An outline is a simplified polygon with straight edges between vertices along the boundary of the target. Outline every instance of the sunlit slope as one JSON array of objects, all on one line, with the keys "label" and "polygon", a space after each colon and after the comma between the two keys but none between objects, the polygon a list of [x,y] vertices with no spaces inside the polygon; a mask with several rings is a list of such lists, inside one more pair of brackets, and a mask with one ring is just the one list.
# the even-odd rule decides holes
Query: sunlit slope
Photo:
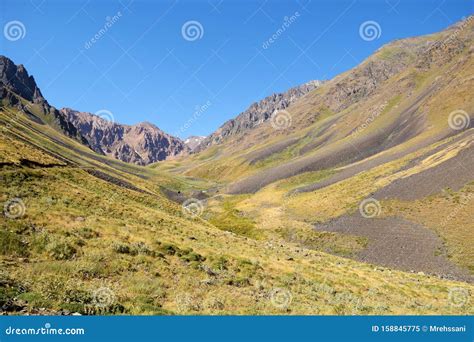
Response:
[{"label": "sunlit slope", "polygon": [[273,182],[309,171],[328,170],[383,153],[387,159],[394,159],[458,133],[449,126],[450,114],[456,111],[464,113],[460,120],[470,121],[471,127],[474,103],[472,98],[474,64],[472,44],[473,40],[473,22],[471,18],[437,34],[396,41],[386,45],[357,67],[328,81],[293,104],[285,112],[275,113],[275,120],[270,120],[240,135],[228,138],[223,144],[212,147],[192,157],[158,166],[167,168],[183,174],[204,178],[222,180],[228,184],[227,191],[231,193],[252,193]]},{"label": "sunlit slope", "polygon": [[[224,201],[226,197],[210,201],[201,218],[192,218],[184,214],[180,205],[169,200],[159,193],[160,182],[171,188],[187,190],[197,185],[181,178],[174,180],[164,173],[125,164],[92,154],[89,150],[45,125],[35,123],[14,108],[3,108],[0,115],[3,130],[0,138],[1,164],[1,202],[11,204],[1,222],[0,238],[1,268],[0,305],[11,313],[55,313],[59,312],[157,314],[179,313],[248,314],[310,314],[453,313],[473,313],[471,306],[455,306],[452,300],[453,293],[473,293],[473,286],[463,283],[380,268],[319,252],[273,236],[258,235],[253,238],[224,231],[216,227],[220,221],[219,216],[210,215],[212,201]],[[348,245],[358,241],[341,241]]]},{"label": "sunlit slope", "polygon": [[[355,68],[327,82],[292,105],[284,112],[275,114],[276,118],[238,136],[234,136],[191,157],[154,166],[174,173],[221,180],[221,192],[227,193],[226,200],[209,202],[210,211],[227,223],[220,228],[248,236],[264,236],[268,239],[277,238],[299,246],[405,271],[420,272],[472,282],[474,273],[472,259],[474,196],[472,185],[474,181],[474,99],[473,16],[440,33],[396,41],[385,46]],[[231,212],[253,223],[251,229],[245,225],[233,225],[224,217]],[[362,217],[360,209],[363,203],[371,203],[376,210],[373,218]]]}]

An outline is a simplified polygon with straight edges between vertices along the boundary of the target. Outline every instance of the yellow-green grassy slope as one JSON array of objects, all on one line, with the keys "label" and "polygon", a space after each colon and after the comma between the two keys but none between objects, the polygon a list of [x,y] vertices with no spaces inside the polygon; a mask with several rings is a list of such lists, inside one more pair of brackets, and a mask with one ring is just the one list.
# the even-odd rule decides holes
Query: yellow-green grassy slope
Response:
[{"label": "yellow-green grassy slope", "polygon": [[[280,172],[282,166],[312,160],[322,159],[332,154],[340,154],[347,145],[354,146],[354,155],[370,149],[376,149],[377,144],[367,144],[365,140],[381,131],[399,138],[399,142],[392,145],[385,139],[389,153],[409,151],[418,145],[426,146],[452,133],[448,123],[449,114],[456,110],[465,110],[471,116],[474,104],[472,95],[474,64],[472,45],[474,40],[474,19],[470,19],[437,34],[397,41],[388,44],[355,68],[334,78],[297,101],[286,110],[291,118],[289,127],[276,131],[269,121],[251,130],[226,138],[222,144],[213,146],[197,154],[153,166],[181,174],[209,179],[218,179],[232,186],[262,173],[266,176]],[[380,78],[375,86],[371,86],[372,79],[366,76],[371,73],[378,74]],[[333,161],[332,166],[342,166],[348,160],[341,160],[341,164]],[[396,131],[400,126],[404,127],[406,134]],[[284,172],[281,179],[292,175]],[[266,184],[260,181],[269,177],[262,177],[256,183]],[[284,147],[271,150],[279,144]],[[416,109],[413,113],[407,114],[412,108]],[[385,80],[384,72],[390,76]],[[294,173],[302,173],[301,168]],[[259,189],[257,185],[251,192]]]},{"label": "yellow-green grassy slope", "polygon": [[[471,17],[466,23],[438,34],[395,42],[382,48],[360,66],[337,77],[306,96],[287,109],[292,119],[292,125],[285,130],[276,130],[267,122],[244,134],[229,138],[220,145],[213,146],[193,156],[152,166],[185,175],[222,180],[224,188],[246,180],[249,176],[258,176],[269,170],[276,170],[283,164],[297,163],[304,158],[337,153],[339,147],[352,144],[357,147],[363,138],[381,130],[390,135],[389,126],[415,107],[415,111],[405,118],[410,125],[418,126],[412,135],[396,144],[354,163],[336,164],[329,168],[307,172],[261,185],[254,193],[222,196],[208,202],[208,213],[221,229],[270,241],[274,245],[290,243],[302,248],[327,252],[352,258],[370,242],[355,236],[314,231],[313,223],[326,223],[341,216],[355,213],[361,201],[395,182],[415,174],[427,174],[422,182],[430,182],[428,170],[443,167],[460,153],[472,147],[474,130],[467,127],[458,131],[449,126],[449,115],[455,111],[462,110],[473,120],[474,97],[472,97],[474,64],[472,44],[474,21]],[[461,171],[472,178],[455,190],[437,191],[414,200],[402,200],[391,198],[381,200],[382,213],[379,217],[399,217],[424,226],[440,236],[447,251],[447,259],[474,275],[472,248],[474,237],[472,227],[474,208],[472,183],[474,179],[472,167]],[[391,63],[398,58],[405,64],[367,97],[352,103],[339,102],[331,98],[342,85],[347,86],[354,83],[369,63]],[[300,193],[293,191],[328,179],[364,162],[368,167],[352,175],[317,190]],[[285,148],[269,153],[255,162],[255,156],[285,141],[294,141]],[[231,215],[245,220],[244,224],[229,225]],[[371,161],[385,157],[385,161],[371,165]],[[441,41],[441,51],[431,48]],[[316,147],[304,149],[312,144]]]},{"label": "yellow-green grassy slope", "polygon": [[[283,239],[269,239],[263,235],[248,237],[221,230],[212,224],[212,215],[194,219],[183,214],[180,206],[168,200],[158,192],[160,184],[186,190],[203,184],[188,184],[185,178],[172,179],[165,173],[138,167],[118,164],[103,157],[93,160],[84,156],[85,148],[44,125],[35,124],[21,114],[12,119],[12,110],[3,108],[0,114],[2,128],[9,124],[0,137],[1,165],[1,203],[18,197],[24,205],[24,215],[16,218],[2,217],[0,234],[1,274],[0,300],[3,304],[23,306],[27,312],[45,308],[45,312],[58,312],[62,310],[85,313],[176,314],[460,314],[473,313],[471,306],[456,307],[448,298],[453,289],[461,288],[471,293],[474,289],[472,285],[427,276],[394,271],[341,258],[298,246]],[[90,174],[82,167],[93,163],[95,169],[131,184],[138,189],[130,189]],[[230,211],[234,203],[222,207]]]}]

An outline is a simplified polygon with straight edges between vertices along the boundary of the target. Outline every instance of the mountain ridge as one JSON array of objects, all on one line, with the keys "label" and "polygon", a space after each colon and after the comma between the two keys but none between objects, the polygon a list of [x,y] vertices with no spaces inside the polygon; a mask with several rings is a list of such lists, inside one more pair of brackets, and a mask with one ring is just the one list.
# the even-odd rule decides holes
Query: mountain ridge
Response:
[{"label": "mountain ridge", "polygon": [[313,80],[292,88],[284,92],[272,94],[258,101],[251,104],[246,110],[235,117],[227,121],[223,124],[215,131],[208,136],[196,147],[195,152],[199,152],[213,145],[220,144],[226,139],[230,137],[242,134],[271,119],[272,115],[276,112],[286,109],[289,105],[308,93],[313,90],[319,87],[324,81]]},{"label": "mountain ridge", "polygon": [[83,136],[88,140],[94,151],[123,161],[141,165],[146,165],[182,154],[188,151],[187,147],[181,139],[172,136],[166,133],[150,122],[142,122],[132,125],[126,125],[113,122],[91,113],[81,112],[68,108],[64,108],[60,110],[68,120],[76,126]]},{"label": "mountain ridge", "polygon": [[[262,111],[261,121],[252,119],[230,127],[229,135],[199,153],[184,155],[145,167],[128,163],[95,152],[57,126],[42,100],[31,102],[4,87],[0,110],[0,144],[0,197],[4,210],[0,226],[0,312],[10,314],[95,314],[160,315],[167,314],[368,315],[432,314],[473,315],[474,259],[472,224],[474,220],[474,140],[473,117],[474,29],[466,25],[455,38],[445,41],[455,30],[387,45],[358,66],[308,92],[281,111]],[[98,136],[91,139],[99,150],[133,126],[145,136],[154,126],[147,122],[125,127],[87,113],[69,113]],[[75,129],[62,112],[55,113]]]}]

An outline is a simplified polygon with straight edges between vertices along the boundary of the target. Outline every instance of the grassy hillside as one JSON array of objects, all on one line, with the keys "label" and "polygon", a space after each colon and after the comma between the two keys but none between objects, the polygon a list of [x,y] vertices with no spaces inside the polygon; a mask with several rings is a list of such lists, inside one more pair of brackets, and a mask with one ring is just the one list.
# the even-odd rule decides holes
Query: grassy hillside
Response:
[{"label": "grassy hillside", "polygon": [[0,225],[0,311],[10,314],[82,313],[94,314],[474,314],[474,271],[472,243],[474,161],[473,92],[474,58],[472,20],[468,27],[455,26],[439,34],[394,42],[382,48],[356,68],[334,78],[287,108],[280,127],[270,120],[246,132],[234,136],[195,155],[146,167],[128,164],[102,156],[60,133],[42,108],[19,98],[20,104],[2,99],[0,114],[0,200],[4,210]]},{"label": "grassy hillside", "polygon": [[[238,207],[250,198],[219,196],[207,201],[202,216],[187,215],[180,205],[167,199],[159,190],[161,185],[184,193],[211,185],[147,168],[128,165],[93,155],[85,148],[44,125],[33,122],[11,108],[3,108],[0,115],[3,131],[0,138],[1,162],[1,200],[6,206],[0,232],[1,273],[0,302],[4,311],[12,313],[40,313],[79,312],[85,314],[204,314],[301,314],[472,313],[472,306],[458,305],[457,299],[466,302],[474,289],[472,285],[420,274],[405,273],[333,256],[316,250],[321,246],[345,253],[365,245],[363,239],[339,237],[333,234],[311,234],[304,223],[296,223],[292,235],[272,226],[265,230],[261,218],[254,219],[246,218]],[[277,186],[283,190],[329,174],[291,180]],[[268,219],[275,208],[267,205]],[[89,164],[102,173],[90,172]],[[303,247],[300,239],[307,241]]]}]

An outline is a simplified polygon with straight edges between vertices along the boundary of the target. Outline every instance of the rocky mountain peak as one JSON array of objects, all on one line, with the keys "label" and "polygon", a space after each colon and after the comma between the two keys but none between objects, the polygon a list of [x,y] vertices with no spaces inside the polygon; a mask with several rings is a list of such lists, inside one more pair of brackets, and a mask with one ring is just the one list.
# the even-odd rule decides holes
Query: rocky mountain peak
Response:
[{"label": "rocky mountain peak", "polygon": [[251,104],[248,109],[241,113],[237,117],[226,122],[213,133],[202,141],[195,149],[196,152],[201,151],[210,146],[221,143],[228,137],[244,133],[256,127],[262,123],[270,119],[273,113],[279,110],[283,110],[303,96],[320,86],[324,82],[317,80],[313,80],[281,93],[276,93],[269,96],[258,102]]},{"label": "rocky mountain peak", "polygon": [[189,136],[184,142],[186,145],[190,150],[192,152],[197,148],[202,141],[206,139],[206,136]]},{"label": "rocky mountain peak", "polygon": [[5,88],[6,89],[20,96],[29,101],[36,103],[43,102],[45,101],[34,79],[34,77],[29,75],[26,69],[23,65],[17,65],[10,59],[4,56],[0,56],[0,90],[3,94]]},{"label": "rocky mountain peak", "polygon": [[64,108],[60,110],[67,118],[71,122],[76,126],[81,133],[89,142],[93,150],[101,154],[107,155],[120,160],[141,165],[145,165],[170,158],[187,152],[188,149],[183,141],[164,132],[155,125],[149,122],[143,122],[133,125],[126,125],[112,122],[91,113],[75,111],[69,108]]}]

